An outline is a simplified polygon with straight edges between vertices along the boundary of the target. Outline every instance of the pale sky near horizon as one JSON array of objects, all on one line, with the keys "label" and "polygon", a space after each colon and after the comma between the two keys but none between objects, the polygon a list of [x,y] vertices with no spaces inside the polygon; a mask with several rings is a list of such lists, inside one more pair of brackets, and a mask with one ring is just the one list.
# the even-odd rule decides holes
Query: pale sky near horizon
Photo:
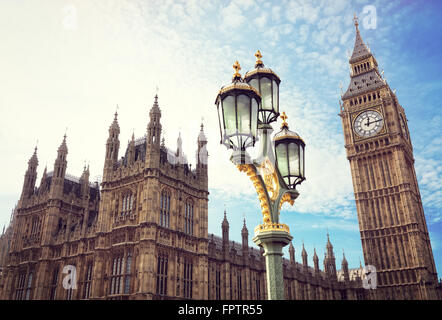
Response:
[{"label": "pale sky near horizon", "polygon": [[348,51],[352,52],[355,32],[352,19],[354,11],[363,19],[363,6],[370,5],[377,9],[377,29],[361,29],[362,38],[369,43],[390,85],[398,90],[397,95],[407,114],[415,154],[418,179],[438,270],[442,269],[442,189],[440,185],[442,178],[441,137],[442,111],[439,96],[442,85],[441,70],[440,22],[434,13],[441,9],[439,4],[432,3],[422,6],[404,1],[267,1],[263,0],[221,1],[109,1],[63,0],[19,1],[5,0],[0,2],[0,33],[2,58],[0,62],[0,166],[3,178],[0,182],[0,228],[8,222],[11,211],[18,200],[28,161],[38,140],[38,185],[45,166],[51,171],[63,135],[67,131],[68,157],[68,173],[79,177],[85,163],[89,163],[92,178],[102,174],[106,137],[118,103],[121,157],[133,132],[137,138],[145,135],[149,112],[157,86],[166,146],[174,150],[179,132],[189,161],[194,165],[197,137],[202,119],[209,142],[209,231],[218,235],[225,203],[231,223],[232,239],[240,241],[241,217],[246,216],[250,235],[260,219],[259,206],[252,183],[229,162],[230,153],[219,144],[218,122],[214,102],[219,88],[231,81],[234,60],[241,62],[242,74],[254,67],[256,49],[261,49],[264,63],[281,77],[281,109],[288,114],[290,127],[306,140],[306,181],[298,188],[301,194],[294,207],[284,206],[280,219],[293,229],[295,249],[299,252],[304,239],[311,258],[314,245],[321,258],[326,239],[324,230],[329,229],[339,264],[343,247],[351,267],[357,267],[362,256],[349,164],[346,157],[339,113],[340,81],[345,92],[349,81]]}]

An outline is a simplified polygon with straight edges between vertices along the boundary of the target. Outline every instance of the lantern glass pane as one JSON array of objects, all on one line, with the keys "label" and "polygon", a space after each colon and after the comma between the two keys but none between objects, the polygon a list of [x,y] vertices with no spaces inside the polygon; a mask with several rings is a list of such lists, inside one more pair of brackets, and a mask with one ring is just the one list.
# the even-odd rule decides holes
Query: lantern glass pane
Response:
[{"label": "lantern glass pane", "polygon": [[261,90],[260,92],[262,100],[262,109],[267,110],[272,110],[272,95],[271,84],[271,80],[265,77],[263,79],[262,77],[260,81],[261,85]]},{"label": "lantern glass pane", "polygon": [[289,143],[288,147],[289,153],[289,157],[290,175],[293,176],[298,176],[300,175],[299,168],[299,160],[298,149],[298,145],[292,142],[293,143]]},{"label": "lantern glass pane", "polygon": [[217,107],[218,117],[219,121],[219,125],[221,138],[222,140],[222,134],[223,136],[222,132],[224,131],[223,119],[222,112],[222,107],[220,102]]},{"label": "lantern glass pane", "polygon": [[298,148],[300,148],[300,160],[301,176],[304,177],[305,177],[304,156],[304,148],[302,145]]},{"label": "lantern glass pane", "polygon": [[244,95],[239,95],[237,98],[237,109],[238,127],[238,131],[239,133],[250,134],[251,130],[250,126],[251,124],[250,114],[251,110],[250,105],[250,99],[248,96]]},{"label": "lantern glass pane", "polygon": [[276,112],[279,112],[279,90],[278,85],[274,79],[273,82],[273,107]]},{"label": "lantern glass pane", "polygon": [[287,150],[286,145],[283,143],[279,143],[276,148],[277,162],[278,168],[283,178],[284,177],[288,175],[288,167]]},{"label": "lantern glass pane", "polygon": [[258,108],[258,103],[256,99],[252,99],[252,108],[251,113],[252,111],[251,118],[251,124],[252,134],[255,138],[257,135],[257,126]]},{"label": "lantern glass pane", "polygon": [[255,79],[250,80],[248,83],[259,92],[260,88],[259,87],[259,83],[257,78],[253,78]]},{"label": "lantern glass pane", "polygon": [[234,134],[236,131],[236,125],[235,104],[235,97],[233,96],[226,96],[228,97],[224,98],[222,102],[223,106],[223,111],[225,130],[225,134],[228,135]]}]

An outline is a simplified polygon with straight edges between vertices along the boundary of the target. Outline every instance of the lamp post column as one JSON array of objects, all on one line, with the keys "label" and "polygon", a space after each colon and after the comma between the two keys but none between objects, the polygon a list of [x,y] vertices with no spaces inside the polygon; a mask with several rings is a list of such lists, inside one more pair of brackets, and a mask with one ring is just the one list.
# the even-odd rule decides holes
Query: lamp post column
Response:
[{"label": "lamp post column", "polygon": [[259,232],[253,239],[254,243],[264,248],[264,253],[266,265],[267,295],[269,300],[285,300],[282,261],[283,252],[282,254],[282,248],[288,244],[292,240],[292,236],[288,232],[272,230],[271,231]]}]

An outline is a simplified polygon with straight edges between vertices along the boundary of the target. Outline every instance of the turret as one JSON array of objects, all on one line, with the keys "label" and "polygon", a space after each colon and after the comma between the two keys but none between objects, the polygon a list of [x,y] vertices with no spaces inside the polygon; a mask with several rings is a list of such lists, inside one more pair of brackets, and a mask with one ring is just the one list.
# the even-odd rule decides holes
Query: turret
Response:
[{"label": "turret", "polygon": [[315,274],[318,275],[319,275],[320,270],[319,267],[319,259],[316,252],[316,250],[314,247],[314,254],[313,258]]},{"label": "turret", "polygon": [[66,134],[65,134],[62,142],[58,149],[57,153],[57,157],[54,164],[54,170],[51,183],[50,196],[53,198],[58,198],[62,195],[67,166],[67,157],[68,151],[66,141]]},{"label": "turret", "polygon": [[343,270],[344,281],[348,282],[350,280],[349,275],[348,263],[345,257],[345,253],[343,251],[343,259],[341,264],[342,272]]},{"label": "turret", "polygon": [[81,190],[82,198],[85,199],[89,194],[89,176],[90,178],[89,166],[85,167],[87,166],[85,164],[83,172],[80,178]]},{"label": "turret", "polygon": [[146,155],[145,159],[146,167],[151,168],[156,168],[159,166],[160,156],[161,134],[161,129],[162,127],[160,121],[161,116],[161,112],[158,103],[158,97],[156,94],[154,102],[149,114],[150,116],[150,121],[147,127],[146,146]]},{"label": "turret", "polygon": [[201,122],[201,128],[198,137],[197,142],[196,167],[196,171],[198,179],[202,182],[206,189],[208,188],[208,160],[207,143],[207,139],[204,132],[204,126]]},{"label": "turret", "polygon": [[330,241],[328,231],[327,234],[326,255],[324,261],[324,269],[325,271],[331,279],[336,279],[336,263],[333,250],[333,247]]},{"label": "turret", "polygon": [[293,245],[291,241],[289,247],[290,262],[293,264],[295,263],[295,250]]},{"label": "turret", "polygon": [[120,146],[119,138],[120,128],[117,119],[118,115],[115,111],[114,120],[109,128],[109,135],[106,144],[106,149],[104,169],[103,176],[103,183],[111,178],[113,169],[113,165],[118,161],[119,146]]},{"label": "turret", "polygon": [[21,200],[23,200],[29,198],[34,192],[37,175],[38,160],[37,155],[37,147],[35,147],[34,152],[32,156],[29,160],[28,163],[28,167],[26,172],[22,189]]},{"label": "turret", "polygon": [[308,256],[304,246],[304,242],[303,244],[303,247],[301,255],[302,255],[303,268],[305,273],[306,273],[307,276],[308,268]]},{"label": "turret", "polygon": [[182,143],[181,132],[179,132],[179,135],[177,139],[177,147],[176,156],[178,160],[179,165],[180,164],[184,163],[184,156],[183,152]]},{"label": "turret", "polygon": [[135,137],[133,132],[131,141],[129,143],[128,154],[128,158],[127,165],[129,166],[134,164],[135,160]]},{"label": "turret", "polygon": [[242,240],[242,247],[244,252],[247,252],[248,250],[248,228],[247,230],[246,223],[245,219],[244,217],[244,222],[243,227],[241,232]]},{"label": "turret", "polygon": [[43,174],[41,178],[39,189],[39,192],[42,192],[43,183],[44,183],[47,177],[47,167],[46,165],[43,173]]},{"label": "turret", "polygon": [[222,222],[222,231],[223,247],[224,249],[228,249],[229,243],[229,224],[226,215],[226,210],[224,210],[224,218]]}]

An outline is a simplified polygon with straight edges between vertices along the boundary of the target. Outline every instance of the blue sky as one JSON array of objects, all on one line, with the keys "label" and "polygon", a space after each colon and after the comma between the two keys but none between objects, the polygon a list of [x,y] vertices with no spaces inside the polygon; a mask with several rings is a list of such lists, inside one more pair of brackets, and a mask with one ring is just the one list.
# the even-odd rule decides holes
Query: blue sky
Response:
[{"label": "blue sky", "polygon": [[360,24],[361,35],[373,52],[391,87],[397,90],[399,101],[405,109],[414,149],[416,170],[438,271],[442,271],[442,156],[442,114],[440,94],[442,88],[441,5],[438,1],[413,2],[409,1],[271,1],[258,0],[226,1],[65,1],[61,0],[21,1],[6,0],[0,2],[0,37],[2,41],[2,58],[0,62],[0,108],[3,114],[0,120],[0,166],[3,178],[0,182],[0,226],[8,222],[10,213],[19,196],[28,160],[38,139],[39,180],[46,164],[51,171],[58,147],[67,128],[68,142],[68,173],[79,176],[85,161],[90,164],[92,178],[102,174],[104,147],[108,129],[118,103],[122,150],[134,131],[137,138],[145,134],[149,111],[157,85],[166,145],[175,149],[179,131],[183,139],[184,150],[193,164],[199,125],[203,117],[209,142],[209,232],[219,235],[224,206],[228,213],[232,240],[241,241],[240,230],[245,215],[251,239],[254,227],[261,221],[259,204],[251,182],[229,162],[229,152],[220,146],[214,102],[218,89],[231,80],[234,60],[241,62],[242,74],[253,68],[256,50],[260,49],[264,63],[281,76],[281,107],[289,116],[288,122],[306,141],[306,180],[299,188],[300,196],[293,207],[284,204],[280,220],[290,225],[299,262],[303,240],[309,255],[310,265],[314,246],[322,261],[328,228],[339,266],[344,248],[350,267],[357,267],[362,256],[349,164],[346,158],[339,110],[340,82],[345,90],[349,82],[348,54],[353,50],[355,32],[352,18],[355,11],[362,21],[364,6],[376,7],[376,29],[366,29]]}]

